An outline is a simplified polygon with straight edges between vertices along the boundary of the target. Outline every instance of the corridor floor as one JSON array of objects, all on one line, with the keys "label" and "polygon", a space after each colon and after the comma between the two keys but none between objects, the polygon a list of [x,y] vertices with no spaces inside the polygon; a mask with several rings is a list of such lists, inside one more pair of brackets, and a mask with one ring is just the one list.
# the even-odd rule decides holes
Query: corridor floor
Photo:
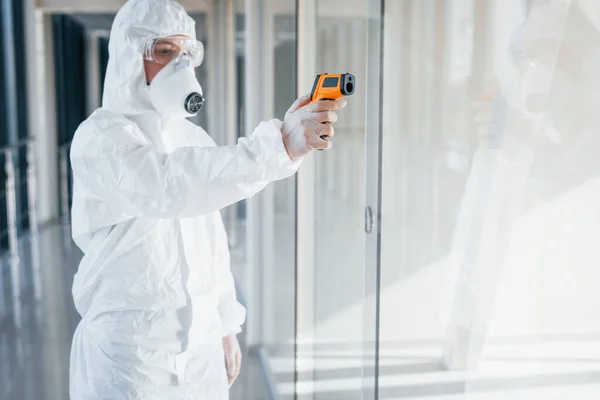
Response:
[{"label": "corridor floor", "polygon": [[[37,247],[39,251],[39,263],[29,250],[32,245],[30,239],[20,245],[21,260],[20,265],[22,284],[22,303],[19,308],[22,314],[20,330],[14,327],[13,307],[8,295],[0,299],[0,400],[68,400],[68,381],[69,355],[72,336],[80,317],[74,308],[71,295],[72,281],[82,254],[71,241],[65,229],[58,224],[45,229],[40,233]],[[261,369],[257,360],[245,353],[242,373],[238,381],[231,390],[231,400],[268,399],[268,394],[263,382]],[[9,264],[7,260],[3,260],[0,276],[0,287],[5,294],[10,293]],[[39,270],[39,290],[41,301],[35,302],[33,278],[35,269]]]}]

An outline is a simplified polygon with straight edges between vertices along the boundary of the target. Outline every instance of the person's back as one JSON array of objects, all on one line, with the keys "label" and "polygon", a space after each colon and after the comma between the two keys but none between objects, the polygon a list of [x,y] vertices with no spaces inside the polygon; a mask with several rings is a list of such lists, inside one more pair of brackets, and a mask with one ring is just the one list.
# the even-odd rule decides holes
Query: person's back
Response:
[{"label": "person's back", "polygon": [[[178,3],[171,0],[130,0],[117,15],[112,29],[109,47],[110,56],[105,83],[103,106],[78,127],[71,147],[74,187],[72,217],[73,240],[85,252],[72,286],[75,305],[82,318],[74,337],[71,355],[71,399],[228,399],[228,379],[224,357],[224,339],[239,333],[245,318],[245,310],[237,301],[230,267],[226,235],[219,212],[221,208],[255,194],[271,181],[285,178],[296,172],[300,158],[314,149],[331,147],[326,140],[334,134],[331,127],[320,122],[335,122],[335,110],[344,106],[340,101],[314,106],[307,97],[300,98],[287,113],[285,122],[274,120],[260,124],[251,137],[241,139],[236,146],[217,147],[205,131],[184,119],[200,107],[201,95],[195,92],[186,99],[186,105],[171,101],[179,91],[201,90],[192,72],[202,57],[188,49],[202,49],[195,39],[195,24]],[[239,372],[239,364],[228,359],[229,383]],[[163,46],[180,47],[174,52]]]}]

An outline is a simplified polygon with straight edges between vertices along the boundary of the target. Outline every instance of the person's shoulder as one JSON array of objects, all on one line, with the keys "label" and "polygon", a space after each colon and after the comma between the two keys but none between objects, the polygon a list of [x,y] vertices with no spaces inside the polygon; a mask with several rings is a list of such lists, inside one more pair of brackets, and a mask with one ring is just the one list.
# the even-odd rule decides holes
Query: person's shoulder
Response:
[{"label": "person's shoulder", "polygon": [[91,132],[98,133],[109,132],[116,129],[116,130],[120,129],[127,130],[137,129],[137,126],[134,122],[127,118],[122,114],[104,108],[100,108],[95,111],[81,124],[77,130],[77,132]]},{"label": "person's shoulder", "polygon": [[196,126],[196,128],[195,133],[205,146],[210,147],[216,146],[216,144],[213,138],[209,135],[205,129],[199,126]]},{"label": "person's shoulder", "polygon": [[99,149],[101,144],[120,142],[136,142],[145,141],[145,136],[141,134],[136,124],[121,114],[102,108],[95,111],[83,122],[79,126],[74,135],[71,147],[73,149],[82,148],[95,149]]},{"label": "person's shoulder", "polygon": [[181,120],[181,129],[179,129],[180,137],[177,144],[179,148],[180,147],[190,146],[207,147],[215,147],[216,145],[214,141],[210,136],[203,128],[196,124],[188,120]]}]

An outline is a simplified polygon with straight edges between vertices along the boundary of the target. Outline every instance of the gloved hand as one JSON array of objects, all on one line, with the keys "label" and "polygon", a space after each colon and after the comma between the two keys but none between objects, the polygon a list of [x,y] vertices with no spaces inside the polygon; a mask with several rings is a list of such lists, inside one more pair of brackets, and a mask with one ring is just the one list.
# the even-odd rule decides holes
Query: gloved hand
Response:
[{"label": "gloved hand", "polygon": [[229,387],[231,387],[238,377],[240,373],[242,361],[242,355],[239,343],[236,334],[232,334],[228,336],[222,338],[225,357],[226,368],[228,375],[228,379]]},{"label": "gloved hand", "polygon": [[283,140],[288,154],[293,161],[299,160],[312,151],[318,149],[327,149],[331,148],[332,144],[329,140],[334,134],[334,130],[332,124],[337,121],[337,115],[335,111],[344,108],[347,104],[345,100],[323,101],[311,103],[310,95],[306,95],[296,100],[287,112],[284,119],[282,130]]}]

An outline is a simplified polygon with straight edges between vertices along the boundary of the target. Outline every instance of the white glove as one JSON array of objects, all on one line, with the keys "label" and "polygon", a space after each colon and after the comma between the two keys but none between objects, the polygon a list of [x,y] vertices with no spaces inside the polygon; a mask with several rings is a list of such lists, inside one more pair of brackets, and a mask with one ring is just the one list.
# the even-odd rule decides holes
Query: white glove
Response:
[{"label": "white glove", "polygon": [[242,355],[239,343],[236,334],[231,335],[227,336],[222,339],[225,357],[226,368],[228,376],[228,382],[230,388],[237,379],[240,373],[242,362]]},{"label": "white glove", "polygon": [[322,150],[331,148],[332,144],[328,139],[334,137],[334,130],[332,124],[337,121],[337,115],[335,111],[344,108],[347,104],[344,100],[322,101],[311,103],[310,95],[306,95],[296,100],[287,112],[284,121],[282,129],[283,140],[288,154],[293,161],[298,161],[312,151],[317,149]]}]

